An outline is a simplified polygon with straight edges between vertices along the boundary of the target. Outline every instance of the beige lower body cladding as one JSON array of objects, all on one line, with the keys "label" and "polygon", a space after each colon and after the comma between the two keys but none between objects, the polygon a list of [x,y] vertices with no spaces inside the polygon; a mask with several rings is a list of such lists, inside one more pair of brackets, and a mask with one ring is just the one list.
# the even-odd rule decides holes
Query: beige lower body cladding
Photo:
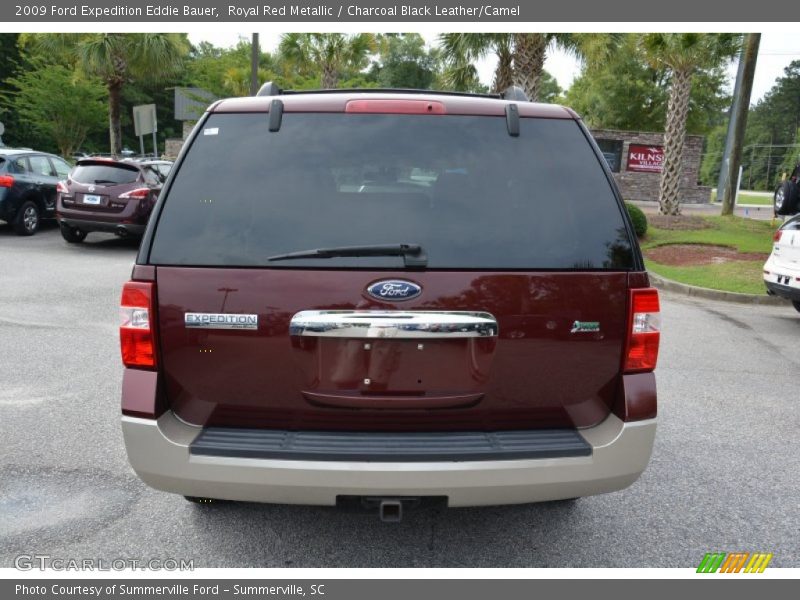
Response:
[{"label": "beige lower body cladding", "polygon": [[592,456],[519,460],[428,462],[353,462],[261,459],[192,455],[189,446],[202,429],[182,423],[170,411],[155,420],[123,416],[122,427],[130,464],[144,482],[157,489],[183,495],[245,501],[316,505],[334,505],[338,496],[447,496],[449,506],[499,505],[553,500],[598,494],[622,489],[633,483],[647,466],[652,450],[656,427],[655,419],[625,423],[613,415],[597,426],[580,431],[593,450]]}]

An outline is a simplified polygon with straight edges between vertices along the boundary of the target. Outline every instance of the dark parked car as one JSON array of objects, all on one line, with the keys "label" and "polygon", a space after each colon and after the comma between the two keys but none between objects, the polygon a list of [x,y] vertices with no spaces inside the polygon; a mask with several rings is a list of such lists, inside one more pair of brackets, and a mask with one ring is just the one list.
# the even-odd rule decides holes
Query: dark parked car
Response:
[{"label": "dark parked car", "polygon": [[800,202],[800,163],[797,163],[788,178],[776,187],[773,198],[775,215],[787,216],[796,214],[800,209],[799,200]]},{"label": "dark parked car", "polygon": [[146,484],[190,498],[332,505],[357,499],[379,508],[383,519],[398,520],[404,505],[428,498],[445,499],[452,507],[567,499],[622,489],[634,482],[649,463],[656,427],[655,369],[659,343],[659,298],[649,283],[634,231],[604,157],[575,113],[564,107],[526,102],[516,90],[501,97],[429,92],[352,91],[277,93],[269,84],[259,96],[219,101],[199,121],[158,202],[121,300],[122,428],[130,464]]},{"label": "dark parked car", "polygon": [[56,215],[60,225],[62,235],[67,242],[74,243],[82,242],[88,233],[93,231],[108,232],[122,236],[133,235],[140,236],[143,232],[166,177],[170,163],[166,161],[132,160],[128,159],[118,160],[97,157],[79,160],[67,179],[59,183]]},{"label": "dark parked car", "polygon": [[50,154],[28,150],[0,148],[0,219],[10,223],[18,235],[34,235],[38,229],[42,219],[55,217],[56,189],[58,181],[65,178],[71,169],[70,165],[60,157]]}]

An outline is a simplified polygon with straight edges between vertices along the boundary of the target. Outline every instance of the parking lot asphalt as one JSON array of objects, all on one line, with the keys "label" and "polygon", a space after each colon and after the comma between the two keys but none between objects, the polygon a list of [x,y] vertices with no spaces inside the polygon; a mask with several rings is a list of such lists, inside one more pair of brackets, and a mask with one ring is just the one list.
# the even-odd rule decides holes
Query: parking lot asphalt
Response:
[{"label": "parking lot asphalt", "polygon": [[659,426],[652,463],[639,481],[627,490],[568,503],[461,509],[430,508],[408,513],[400,524],[381,523],[375,514],[327,508],[227,503],[205,506],[190,505],[183,498],[146,488],[128,467],[119,426],[120,363],[117,335],[119,293],[135,258],[136,243],[93,233],[83,245],[67,245],[52,225],[32,238],[17,238],[5,224],[0,227],[0,566],[13,566],[16,555],[37,553],[64,558],[192,559],[197,567],[696,567],[706,552],[758,551],[775,553],[771,566],[800,567],[800,409],[796,381],[800,362],[800,315],[792,308],[736,305],[662,294],[663,336],[658,370]]}]

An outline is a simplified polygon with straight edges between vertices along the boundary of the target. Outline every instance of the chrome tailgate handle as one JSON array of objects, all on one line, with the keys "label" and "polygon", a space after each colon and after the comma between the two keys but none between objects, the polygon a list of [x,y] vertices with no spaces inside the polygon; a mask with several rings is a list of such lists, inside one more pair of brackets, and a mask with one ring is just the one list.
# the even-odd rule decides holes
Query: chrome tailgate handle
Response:
[{"label": "chrome tailgate handle", "polygon": [[290,324],[290,335],[297,336],[355,338],[383,338],[404,339],[433,338],[468,338],[497,337],[499,329],[495,317],[485,312],[404,311],[332,310],[313,310],[297,312],[292,318]]}]

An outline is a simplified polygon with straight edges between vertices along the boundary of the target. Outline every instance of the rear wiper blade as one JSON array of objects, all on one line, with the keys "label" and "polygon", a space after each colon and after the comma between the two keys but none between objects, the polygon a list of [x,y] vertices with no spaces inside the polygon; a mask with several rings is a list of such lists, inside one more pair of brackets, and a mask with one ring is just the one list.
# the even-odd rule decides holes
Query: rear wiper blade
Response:
[{"label": "rear wiper blade", "polygon": [[94,181],[94,184],[113,184],[117,182],[114,182],[116,181],[99,179]]},{"label": "rear wiper blade", "polygon": [[267,261],[275,261],[310,258],[355,257],[388,256],[404,256],[405,267],[412,267],[423,268],[427,266],[427,256],[420,245],[410,244],[394,244],[392,245],[345,246],[340,247],[315,249],[276,255],[268,257]]}]

